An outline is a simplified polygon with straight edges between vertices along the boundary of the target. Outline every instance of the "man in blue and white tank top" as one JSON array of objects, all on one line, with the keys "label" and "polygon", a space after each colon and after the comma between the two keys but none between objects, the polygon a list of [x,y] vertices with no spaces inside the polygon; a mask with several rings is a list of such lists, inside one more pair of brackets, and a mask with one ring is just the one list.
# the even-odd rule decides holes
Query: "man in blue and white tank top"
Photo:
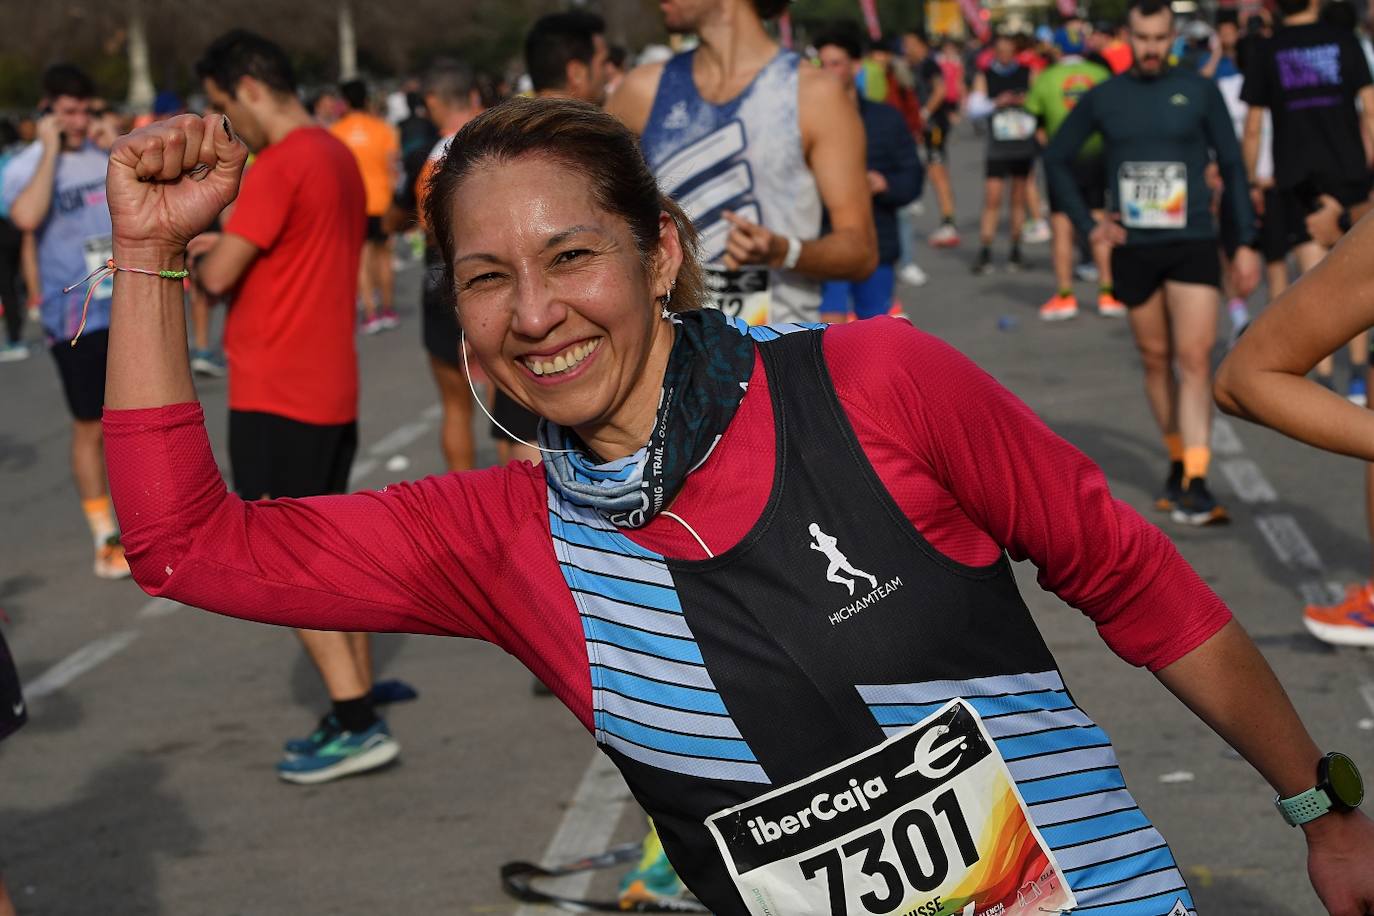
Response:
[{"label": "man in blue and white tank top", "polygon": [[[822,280],[864,280],[877,266],[877,245],[866,178],[863,128],[854,107],[834,81],[773,41],[762,22],[783,12],[786,0],[664,0],[660,4],[669,31],[699,35],[699,46],[666,62],[637,68],[628,74],[606,107],[640,136],[645,157],[664,190],[678,200],[698,228],[715,305],[756,325],[818,320]],[[821,235],[822,208],[829,213],[830,232]]]}]

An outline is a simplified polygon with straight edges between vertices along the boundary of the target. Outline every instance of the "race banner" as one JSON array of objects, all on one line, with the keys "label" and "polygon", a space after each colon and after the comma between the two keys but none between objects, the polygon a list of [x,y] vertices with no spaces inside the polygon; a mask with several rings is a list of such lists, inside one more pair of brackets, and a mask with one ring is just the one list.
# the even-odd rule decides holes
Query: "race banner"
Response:
[{"label": "race banner", "polygon": [[860,5],[869,36],[874,41],[880,40],[882,34],[875,0],[860,0]]}]

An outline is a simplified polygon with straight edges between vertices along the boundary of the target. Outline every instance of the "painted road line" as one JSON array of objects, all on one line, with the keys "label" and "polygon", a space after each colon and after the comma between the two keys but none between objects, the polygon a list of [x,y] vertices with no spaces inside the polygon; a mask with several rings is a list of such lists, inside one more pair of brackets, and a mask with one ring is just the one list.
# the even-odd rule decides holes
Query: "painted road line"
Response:
[{"label": "painted road line", "polygon": [[1277,502],[1277,493],[1255,462],[1248,458],[1238,457],[1219,461],[1218,466],[1236,494],[1242,501],[1249,504]]},{"label": "painted road line", "polygon": [[1243,444],[1231,423],[1223,417],[1214,416],[1212,430],[1212,451],[1218,455],[1239,455],[1244,451]]},{"label": "painted road line", "polygon": [[1342,600],[1344,593],[1339,583],[1333,581],[1307,580],[1299,583],[1298,590],[1305,604],[1322,606],[1336,603]]},{"label": "painted road line", "polygon": [[1261,514],[1255,516],[1256,523],[1271,549],[1281,562],[1290,567],[1319,573],[1324,569],[1322,561],[1314,546],[1293,517],[1285,513]]},{"label": "painted road line", "polygon": [[1374,682],[1363,682],[1359,687],[1361,695],[1373,715],[1374,713]]},{"label": "painted road line", "polygon": [[153,619],[168,616],[182,609],[186,605],[164,598],[157,597],[149,600],[136,614],[136,619]]},{"label": "painted road line", "polygon": [[375,456],[385,455],[397,452],[404,448],[429,431],[432,425],[431,421],[421,419],[403,425],[394,430],[372,445],[369,449],[369,454]]},{"label": "painted road line", "polygon": [[60,690],[78,677],[101,664],[121,651],[138,638],[139,634],[137,630],[120,630],[90,643],[68,656],[41,674],[23,688],[24,696],[30,700],[36,700]]},{"label": "painted road line", "polygon": [[[563,864],[607,849],[630,797],[630,792],[615,766],[605,754],[596,751],[560,824],[540,861],[547,866]],[[542,890],[573,898],[586,897],[595,873],[588,871],[539,883]],[[551,908],[540,905],[522,904],[516,911],[516,916],[534,916],[548,913]]]}]

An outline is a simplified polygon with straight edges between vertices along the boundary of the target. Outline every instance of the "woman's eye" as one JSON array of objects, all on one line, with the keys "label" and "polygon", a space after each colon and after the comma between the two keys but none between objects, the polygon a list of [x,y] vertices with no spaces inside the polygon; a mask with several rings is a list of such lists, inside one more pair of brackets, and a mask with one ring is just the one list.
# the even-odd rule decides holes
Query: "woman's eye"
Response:
[{"label": "woman's eye", "polygon": [[499,275],[495,273],[487,273],[468,279],[462,283],[461,288],[467,290],[499,278]]},{"label": "woman's eye", "polygon": [[589,250],[585,249],[575,249],[562,252],[555,258],[555,263],[569,263],[583,258],[593,253]]}]

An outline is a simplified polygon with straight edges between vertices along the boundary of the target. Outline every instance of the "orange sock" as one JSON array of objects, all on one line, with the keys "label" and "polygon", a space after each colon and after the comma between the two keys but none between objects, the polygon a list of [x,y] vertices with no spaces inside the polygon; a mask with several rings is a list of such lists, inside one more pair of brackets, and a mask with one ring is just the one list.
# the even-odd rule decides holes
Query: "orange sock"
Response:
[{"label": "orange sock", "polygon": [[1171,462],[1178,462],[1184,460],[1184,448],[1181,434],[1177,433],[1170,433],[1163,436],[1168,453]]},{"label": "orange sock", "polygon": [[1185,483],[1196,478],[1205,478],[1207,473],[1210,461],[1210,448],[1201,446],[1187,447],[1183,455]]},{"label": "orange sock", "polygon": [[117,528],[112,511],[109,495],[82,501],[82,508],[85,515],[94,540],[97,547],[103,546],[109,538],[117,532]]}]

